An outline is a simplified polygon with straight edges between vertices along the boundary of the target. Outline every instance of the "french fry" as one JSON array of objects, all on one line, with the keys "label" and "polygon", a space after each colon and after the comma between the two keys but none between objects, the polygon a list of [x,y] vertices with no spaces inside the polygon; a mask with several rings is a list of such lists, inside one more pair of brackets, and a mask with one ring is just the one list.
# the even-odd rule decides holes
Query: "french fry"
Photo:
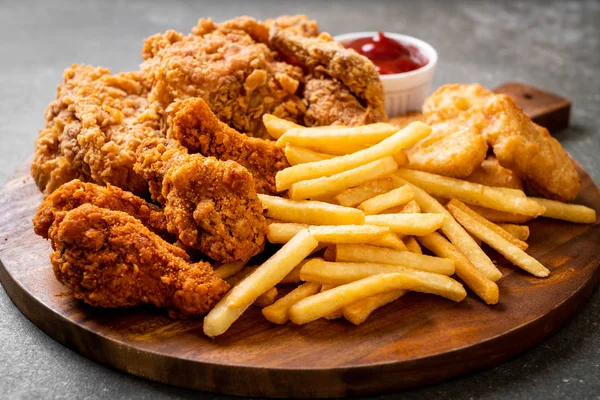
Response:
[{"label": "french fry", "polygon": [[544,207],[546,211],[541,215],[544,217],[562,220],[577,223],[594,223],[596,220],[596,214],[595,210],[581,205],[571,204],[567,204],[557,201],[539,198],[531,198],[537,203]]},{"label": "french fry", "polygon": [[276,287],[272,287],[264,293],[259,296],[254,302],[253,305],[257,306],[261,308],[264,308],[273,304],[275,301],[278,295],[278,291]]},{"label": "french fry", "polygon": [[288,310],[292,305],[305,298],[319,292],[321,285],[313,282],[306,282],[296,288],[276,301],[271,305],[262,309],[263,316],[269,321],[276,324],[285,324],[288,320]]},{"label": "french fry", "polygon": [[[417,201],[413,200],[412,200],[404,206],[401,211],[401,213],[420,213],[421,211],[420,206],[419,206]],[[414,189],[413,188],[413,198],[415,195]]]},{"label": "french fry", "polygon": [[210,337],[215,337],[225,332],[257,298],[278,283],[318,246],[318,242],[306,230],[299,233],[263,264],[230,290],[205,317],[203,327],[205,334]]},{"label": "french fry", "polygon": [[459,209],[481,224],[494,232],[498,235],[502,237],[509,242],[518,247],[522,250],[526,250],[528,248],[528,244],[516,238],[505,230],[476,213],[463,203],[453,198],[447,205],[448,208],[451,205]]},{"label": "french fry", "polygon": [[311,201],[297,201],[280,198],[280,197],[258,194],[263,206],[266,210],[265,213],[267,217],[277,219],[283,221],[309,224],[314,225],[357,225],[364,224],[365,218],[364,213],[360,210],[352,208],[335,205],[323,202]]},{"label": "french fry", "polygon": [[403,296],[408,291],[401,289],[395,290],[375,295],[358,301],[342,308],[342,313],[344,318],[353,324],[358,325],[365,321],[375,310],[392,302]]},{"label": "french fry", "polygon": [[439,213],[430,213],[426,214],[388,214],[370,215],[365,217],[365,223],[373,225],[386,226],[390,228],[392,232],[408,235],[423,235],[428,234],[440,228],[446,220],[446,215]]},{"label": "french fry", "polygon": [[284,153],[290,165],[295,165],[325,160],[335,157],[334,155],[317,152],[312,150],[288,144],[284,149]]},{"label": "french fry", "polygon": [[[332,246],[328,246],[325,251],[323,257],[326,261],[335,261],[336,257],[336,245],[330,245]],[[301,274],[301,269],[300,272]]]},{"label": "french fry", "polygon": [[299,232],[304,229],[308,229],[310,225],[306,224],[287,222],[272,222],[274,223],[269,223],[267,231],[267,239],[270,243],[283,244],[288,242],[292,238]]},{"label": "french fry", "polygon": [[234,274],[226,278],[224,278],[227,283],[232,287],[236,285],[245,278],[258,267],[256,266],[246,266],[241,270]]},{"label": "french fry", "polygon": [[335,199],[340,205],[348,207],[354,207],[371,198],[377,195],[385,193],[397,187],[390,178],[383,178],[368,182],[358,186],[351,188],[345,190],[336,196]]},{"label": "french fry", "polygon": [[455,267],[454,263],[451,259],[445,258],[434,257],[426,255],[412,253],[408,251],[399,251],[366,245],[352,244],[341,244],[336,246],[336,261],[340,261],[360,263],[359,262],[399,265],[408,268],[445,275],[452,275],[455,271]]},{"label": "french fry", "polygon": [[378,195],[363,202],[357,207],[362,210],[367,215],[378,214],[383,211],[397,206],[404,205],[409,202],[414,198],[414,192],[411,186],[406,185],[392,190],[386,193]]},{"label": "french fry", "polygon": [[[495,266],[490,259],[474,240],[452,216],[449,211],[430,195],[422,189],[413,185],[415,192],[415,198],[423,211],[433,213],[445,213],[447,217],[441,228],[446,237],[462,252],[473,265],[477,268],[489,279],[495,282],[502,277],[501,273]],[[405,180],[398,177],[398,184],[404,184],[409,183]]]},{"label": "french fry", "polygon": [[331,243],[362,243],[375,241],[384,237],[392,232],[386,227],[371,225],[312,225],[293,223],[271,223],[268,228],[267,235],[267,239],[272,243],[286,243],[296,234],[304,229],[308,229],[311,235],[320,242]]},{"label": "french fry", "polygon": [[530,232],[529,227],[525,225],[507,224],[498,224],[498,226],[505,230],[516,238],[520,240],[525,241],[529,238]]},{"label": "french fry", "polygon": [[398,169],[398,166],[393,157],[389,156],[368,163],[349,170],[326,177],[322,177],[293,183],[289,188],[288,194],[291,199],[296,200],[301,200],[320,197],[335,196],[350,187],[357,186],[366,182],[386,176]]},{"label": "french fry", "polygon": [[371,225],[350,225],[328,226],[322,225],[320,226],[311,226],[308,228],[309,232],[314,238],[320,242],[331,243],[362,243],[374,241],[382,238],[392,232],[386,227]]},{"label": "french fry", "polygon": [[221,265],[215,269],[215,273],[223,279],[228,278],[242,270],[246,264],[246,262],[234,262],[230,263],[226,263]]},{"label": "french fry", "polygon": [[306,297],[290,307],[288,314],[291,321],[296,324],[304,324],[318,319],[324,317],[332,312],[363,299],[377,294],[399,289],[411,288],[416,287],[421,283],[417,278],[403,274],[381,274],[372,276],[344,285],[339,286],[333,289],[310,296]]},{"label": "french fry", "polygon": [[390,232],[381,238],[372,242],[369,242],[370,245],[380,247],[387,248],[395,250],[404,251],[408,251],[407,247],[397,235],[391,232]]},{"label": "french fry", "polygon": [[[343,316],[342,309],[338,309],[324,316],[324,318],[328,320],[332,320],[340,318]],[[338,285],[322,285],[320,290],[319,293],[322,292],[329,290],[336,287]]]},{"label": "french fry", "polygon": [[284,147],[289,143],[299,146],[323,151],[327,153],[332,148],[336,149],[343,148],[347,146],[369,146],[378,143],[396,133],[399,129],[393,125],[386,123],[376,123],[367,125],[348,127],[340,126],[335,129],[327,129],[330,127],[322,127],[300,128],[290,129],[277,140],[277,147]]},{"label": "french fry", "polygon": [[[300,276],[300,272],[301,268],[311,259],[306,259],[302,261],[279,282],[281,284],[287,284],[300,283],[301,281]],[[314,250],[316,250],[320,247],[316,247],[318,248]],[[315,253],[315,251],[312,252]]]},{"label": "french fry", "polygon": [[263,123],[265,126],[269,135],[275,139],[279,139],[284,133],[291,129],[300,128],[301,126],[291,121],[286,120],[275,116],[270,114],[263,114]]},{"label": "french fry", "polygon": [[545,277],[549,275],[550,271],[528,254],[473,218],[469,215],[452,204],[448,204],[448,208],[456,220],[472,234],[478,237],[484,242],[496,250],[515,265],[538,277]]},{"label": "french fry", "polygon": [[411,236],[404,238],[404,242],[408,250],[413,253],[418,254],[423,254],[421,248],[418,243],[416,239],[412,236]]},{"label": "french fry", "polygon": [[317,162],[296,165],[285,169],[278,172],[276,176],[276,186],[278,191],[282,191],[290,188],[292,184],[306,180],[334,175],[361,166],[388,156],[391,156],[412,145],[421,139],[430,134],[431,128],[427,125],[419,122],[415,122],[375,145],[355,153]]},{"label": "french fry", "polygon": [[530,198],[507,194],[507,191],[453,178],[446,177],[421,171],[412,170],[404,168],[400,168],[396,173],[397,176],[407,181],[424,190],[431,195],[449,198],[454,198],[464,202],[511,213],[526,215],[535,217],[544,213],[545,208]]},{"label": "french fry", "polygon": [[448,258],[454,261],[456,275],[482,299],[488,304],[497,304],[499,300],[499,289],[496,283],[485,277],[485,275],[470,262],[468,258],[451,243],[437,232],[427,235],[418,237],[419,242],[433,253],[440,257]]},{"label": "french fry", "polygon": [[534,217],[504,212],[474,205],[470,205],[471,209],[476,212],[483,217],[494,223],[507,223],[522,224],[530,221]]}]

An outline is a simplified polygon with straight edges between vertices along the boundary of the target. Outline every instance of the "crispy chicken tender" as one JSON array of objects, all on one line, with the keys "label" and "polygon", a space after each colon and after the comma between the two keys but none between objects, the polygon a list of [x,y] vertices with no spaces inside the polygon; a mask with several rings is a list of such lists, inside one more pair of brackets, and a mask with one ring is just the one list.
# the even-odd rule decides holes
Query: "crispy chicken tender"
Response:
[{"label": "crispy chicken tender", "polygon": [[150,106],[147,98],[150,87],[149,83],[140,72],[129,72],[111,75],[109,69],[75,65],[65,70],[62,83],[58,87],[56,100],[49,105],[45,112],[46,124],[36,141],[34,159],[31,168],[31,172],[39,188],[47,195],[51,193],[61,185],[74,179],[118,186],[138,194],[147,193],[147,185],[132,169],[135,158],[135,151],[141,140],[147,137],[159,136],[160,122],[159,115]]},{"label": "crispy chicken tender", "polygon": [[148,303],[168,310],[171,317],[178,318],[193,317],[207,313],[228,291],[229,285],[216,275],[209,264],[202,262],[193,264],[178,256],[178,249],[168,243],[152,232],[138,220],[124,212],[108,210],[89,204],[85,204],[68,212],[58,225],[52,239],[54,251],[50,258],[56,278],[71,290],[74,297],[94,306],[109,308],[135,306]]},{"label": "crispy chicken tender", "polygon": [[524,186],[522,181],[517,174],[510,170],[501,166],[498,161],[494,156],[488,156],[473,172],[473,173],[464,179],[468,181],[494,187],[503,187],[521,190],[524,190]]},{"label": "crispy chicken tender", "polygon": [[415,169],[457,178],[463,178],[469,176],[485,159],[488,148],[486,140],[481,136],[479,127],[467,120],[458,119],[432,124],[432,133],[427,137],[405,151],[409,159],[408,168]]},{"label": "crispy chicken tender", "polygon": [[199,153],[208,157],[215,157],[220,160],[232,160],[246,168],[252,175],[257,193],[276,194],[275,179],[276,172],[290,166],[282,150],[276,147],[274,142],[258,138],[252,138],[242,134],[220,121],[211,110],[206,102],[200,98],[190,98],[178,104],[174,104],[168,137],[177,140],[192,153]]},{"label": "crispy chicken tender", "polygon": [[61,218],[67,212],[84,204],[90,204],[107,209],[124,212],[139,220],[152,231],[160,235],[168,234],[165,216],[160,208],[128,192],[109,184],[105,187],[92,183],[85,183],[76,179],[61,186],[43,201],[33,219],[34,232],[47,239],[51,236],[50,230],[56,218]]},{"label": "crispy chicken tender", "polygon": [[278,60],[277,54],[264,43],[257,42],[253,37],[259,40],[265,40],[266,28],[248,16],[218,25],[209,20],[200,20],[192,35],[185,36],[172,30],[146,39],[142,54],[145,61],[141,67],[152,83],[151,98],[166,116],[169,104],[191,97],[200,97],[204,99],[220,120],[240,131],[251,135],[267,137],[261,117],[267,112],[292,121],[301,122],[306,107],[296,93],[303,80],[303,73],[300,68]]},{"label": "crispy chicken tender", "polygon": [[458,118],[468,119],[481,127],[481,132],[492,148],[500,164],[504,167],[512,170],[528,183],[537,191],[546,197],[563,201],[572,201],[580,190],[579,177],[572,161],[558,141],[551,137],[547,130],[534,123],[516,105],[507,95],[497,95],[477,84],[469,85],[454,84],[442,86],[424,102],[423,111],[428,123],[444,122]]},{"label": "crispy chicken tender", "polygon": [[218,262],[245,261],[263,250],[267,226],[261,203],[254,188],[254,182],[249,172],[234,161],[221,161],[211,157],[205,157],[200,154],[189,155],[180,144],[172,140],[152,138],[143,142],[139,148],[135,170],[148,181],[152,197],[163,205],[169,232],[175,234],[184,245],[200,250],[209,257]]},{"label": "crispy chicken tender", "polygon": [[[301,65],[312,74],[315,78],[332,80],[341,82],[364,106],[366,115],[362,118],[343,119],[345,114],[341,113],[337,122],[345,125],[387,121],[384,106],[384,97],[383,86],[373,63],[367,58],[350,49],[346,49],[342,44],[337,42],[327,33],[323,33],[316,37],[306,37],[299,35],[295,35],[288,29],[281,28],[277,23],[272,23],[270,31],[270,40],[271,46],[284,55],[291,62]],[[321,121],[314,112],[309,121],[314,124],[327,125],[332,113],[327,112]],[[345,102],[336,102],[334,93],[331,103],[341,110],[346,106]],[[309,96],[304,95],[310,106]]]}]

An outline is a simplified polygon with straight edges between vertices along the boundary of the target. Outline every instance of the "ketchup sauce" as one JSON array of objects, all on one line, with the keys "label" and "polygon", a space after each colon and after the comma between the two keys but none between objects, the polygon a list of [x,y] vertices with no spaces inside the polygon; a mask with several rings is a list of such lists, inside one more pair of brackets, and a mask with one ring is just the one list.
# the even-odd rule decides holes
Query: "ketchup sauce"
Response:
[{"label": "ketchup sauce", "polygon": [[371,37],[357,39],[345,44],[345,47],[353,49],[360,54],[365,56],[373,62],[378,72],[383,75],[407,72],[418,69],[426,65],[429,61],[415,46],[399,42],[386,36],[382,32],[378,32],[375,36]]}]

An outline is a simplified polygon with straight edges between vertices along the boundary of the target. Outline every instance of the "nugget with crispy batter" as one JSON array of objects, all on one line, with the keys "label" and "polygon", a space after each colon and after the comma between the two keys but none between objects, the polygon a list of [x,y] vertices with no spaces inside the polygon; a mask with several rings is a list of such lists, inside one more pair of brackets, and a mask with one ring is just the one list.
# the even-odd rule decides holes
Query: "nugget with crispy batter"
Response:
[{"label": "nugget with crispy batter", "polygon": [[405,150],[409,160],[408,168],[420,170],[451,177],[462,178],[469,176],[481,163],[485,159],[488,147],[485,139],[481,136],[479,127],[467,120],[455,119],[433,124],[431,134],[413,146]]},{"label": "nugget with crispy batter", "polygon": [[505,95],[497,95],[477,84],[467,85],[454,84],[442,86],[425,101],[423,111],[428,123],[437,123],[461,118],[471,121],[481,127],[481,132],[492,148],[500,164],[504,167],[512,170],[544,196],[563,201],[569,201],[575,198],[580,189],[579,177],[572,161],[558,141],[551,137],[546,129],[537,125],[519,109],[511,98]]},{"label": "nugget with crispy batter", "polygon": [[524,186],[522,180],[512,171],[501,166],[498,161],[494,156],[488,156],[473,172],[473,173],[464,179],[468,181],[494,187],[503,187],[521,190],[524,190]]},{"label": "nugget with crispy batter", "polygon": [[482,131],[484,136],[491,145],[496,156],[501,165],[516,172],[541,194],[546,197],[562,201],[573,201],[580,190],[580,182],[578,174],[570,157],[557,140],[551,137],[548,130],[532,122],[514,102],[508,95],[497,95],[483,110],[489,125]]},{"label": "nugget with crispy batter", "polygon": [[43,201],[33,219],[35,233],[47,239],[50,235],[50,228],[59,214],[63,214],[86,203],[92,204],[102,208],[118,211],[122,211],[138,219],[147,227],[159,235],[164,235],[168,233],[166,219],[161,209],[130,193],[112,185],[102,186],[92,183],[85,183],[76,179],[61,186]]},{"label": "nugget with crispy batter", "polygon": [[257,193],[276,194],[275,181],[275,174],[289,165],[283,151],[275,145],[273,141],[249,137],[240,133],[219,120],[211,110],[206,102],[200,98],[191,98],[173,106],[172,116],[168,136],[178,141],[192,153],[199,153],[208,157],[215,157],[220,160],[231,160],[243,165],[252,175]]},{"label": "nugget with crispy batter", "polygon": [[148,181],[152,197],[163,205],[169,232],[175,234],[183,244],[201,251],[209,257],[218,262],[246,261],[263,249],[267,226],[261,203],[256,193],[252,177],[246,169],[234,161],[221,161],[211,157],[205,157],[200,154],[189,155],[185,148],[174,140],[151,138],[144,141],[138,149],[135,170]]},{"label": "nugget with crispy batter", "polygon": [[111,308],[151,304],[168,310],[171,317],[185,318],[205,314],[222,298],[230,286],[216,274],[208,263],[202,262],[193,264],[178,256],[178,249],[166,242],[147,228],[138,220],[124,212],[108,210],[89,204],[85,204],[66,213],[65,217],[60,221],[52,238],[54,251],[50,257],[56,278],[71,290],[73,296],[93,306]]}]

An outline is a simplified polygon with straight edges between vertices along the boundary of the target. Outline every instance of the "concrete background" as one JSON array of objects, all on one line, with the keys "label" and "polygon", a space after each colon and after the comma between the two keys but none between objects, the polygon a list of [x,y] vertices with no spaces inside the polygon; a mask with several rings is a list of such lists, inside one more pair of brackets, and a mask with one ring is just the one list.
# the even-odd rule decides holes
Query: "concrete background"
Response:
[{"label": "concrete background", "polygon": [[[217,1],[91,1],[40,0],[36,1],[0,1],[0,183],[4,183],[11,173],[33,150],[33,143],[42,124],[44,108],[53,98],[64,68],[73,63],[86,63],[108,67],[115,71],[136,69],[141,61],[142,40],[151,34],[169,29],[188,32],[199,17],[212,17],[218,21],[245,14],[261,19],[287,13],[305,13],[318,20],[322,30],[333,34],[364,30],[386,30],[420,37],[433,45],[441,55],[435,85],[453,82],[480,82],[490,88],[507,81],[523,81],[573,99],[572,127],[555,135],[596,181],[600,180],[599,134],[600,94],[600,1],[456,1],[422,2],[378,1]],[[52,340],[22,316],[4,292],[0,289],[0,398],[70,398],[93,399],[197,398],[210,399],[223,397],[180,389],[148,381],[106,368],[84,358]],[[600,294],[596,293],[590,303],[559,333],[530,351],[498,367],[450,382],[381,398],[459,398],[463,399],[600,398]]]}]

